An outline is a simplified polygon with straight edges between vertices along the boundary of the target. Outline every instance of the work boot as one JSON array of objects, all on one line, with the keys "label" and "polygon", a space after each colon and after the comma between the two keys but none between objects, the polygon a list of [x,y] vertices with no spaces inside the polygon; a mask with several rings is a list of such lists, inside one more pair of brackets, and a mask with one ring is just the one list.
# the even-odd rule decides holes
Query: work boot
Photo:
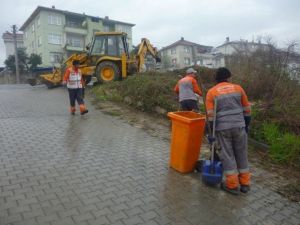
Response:
[{"label": "work boot", "polygon": [[236,188],[231,189],[225,186],[227,185],[225,183],[221,183],[221,189],[222,189],[227,192],[234,195],[239,195],[239,190],[240,189]]},{"label": "work boot", "polygon": [[81,115],[83,115],[89,112],[88,111],[86,108],[85,110],[81,112]]},{"label": "work boot", "polygon": [[248,185],[241,185],[240,187],[240,191],[243,193],[248,193],[250,190],[250,186]]}]

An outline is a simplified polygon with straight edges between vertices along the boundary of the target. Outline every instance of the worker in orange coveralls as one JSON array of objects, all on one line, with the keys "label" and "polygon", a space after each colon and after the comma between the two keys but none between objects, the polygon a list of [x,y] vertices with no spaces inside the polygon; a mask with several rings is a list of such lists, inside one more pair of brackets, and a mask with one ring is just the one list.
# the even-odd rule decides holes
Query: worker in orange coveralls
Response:
[{"label": "worker in orange coveralls", "polygon": [[[248,165],[247,150],[247,137],[248,129],[251,119],[251,111],[247,96],[245,92],[241,86],[228,82],[228,80],[231,76],[231,72],[227,68],[223,67],[217,70],[215,79],[216,79],[217,84],[208,91],[206,99],[206,105],[210,126],[212,127],[215,99],[217,104],[216,115],[216,138],[221,147],[220,156],[223,168],[223,173],[225,176],[225,181],[221,185],[222,189],[236,195],[240,192],[247,193],[250,189],[250,174]],[[208,139],[210,143],[216,141],[214,138],[210,137]]]},{"label": "worker in orange coveralls", "polygon": [[199,95],[200,96],[202,96],[202,93],[197,83],[196,78],[197,71],[192,68],[188,68],[190,69],[187,69],[185,77],[179,80],[174,89],[175,93],[179,95],[179,101],[181,106],[181,110],[186,111],[190,111],[194,110],[195,111],[199,111],[199,109],[197,101],[197,97],[195,93]]},{"label": "worker in orange coveralls", "polygon": [[75,105],[76,100],[79,106],[81,115],[88,113],[88,111],[85,106],[83,98],[83,94],[84,82],[82,76],[81,71],[79,68],[80,63],[78,59],[73,61],[73,66],[68,68],[65,73],[63,80],[63,84],[65,85],[66,84],[68,89],[70,102],[70,114],[75,115],[76,108]]}]

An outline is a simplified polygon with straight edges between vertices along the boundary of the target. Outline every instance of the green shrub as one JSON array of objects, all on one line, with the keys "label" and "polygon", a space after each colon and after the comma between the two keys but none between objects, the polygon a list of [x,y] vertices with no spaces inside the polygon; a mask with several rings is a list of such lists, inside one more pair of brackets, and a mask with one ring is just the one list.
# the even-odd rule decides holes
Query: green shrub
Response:
[{"label": "green shrub", "polygon": [[271,144],[274,143],[278,142],[278,141],[282,135],[277,125],[268,123],[263,123],[262,127],[261,127],[263,131],[264,137],[267,143]]},{"label": "green shrub", "polygon": [[263,132],[266,142],[270,145],[269,154],[272,160],[278,163],[286,163],[291,166],[292,165],[298,167],[300,167],[300,139],[297,135],[286,132],[281,131],[279,127],[277,125],[269,123],[264,123],[262,127]]},{"label": "green shrub", "polygon": [[173,90],[174,87],[179,78],[174,74],[163,74],[163,75],[155,73],[148,73],[144,74],[140,74],[133,76],[127,78],[120,82],[111,82],[103,84],[93,88],[93,91],[100,100],[104,100],[106,99],[114,101],[123,101],[128,96],[131,100],[128,104],[140,110],[150,112],[155,112],[155,107],[158,106],[168,111],[173,111],[178,109],[178,102],[175,97]]}]

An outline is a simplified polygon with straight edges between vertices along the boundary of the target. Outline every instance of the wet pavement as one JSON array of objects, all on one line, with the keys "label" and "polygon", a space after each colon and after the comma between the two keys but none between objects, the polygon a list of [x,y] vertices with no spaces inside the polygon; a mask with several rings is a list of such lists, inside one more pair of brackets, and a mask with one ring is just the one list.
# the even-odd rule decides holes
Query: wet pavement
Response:
[{"label": "wet pavement", "polygon": [[49,90],[42,86],[13,85],[9,86],[0,85],[0,221],[0,225],[70,225],[75,224],[86,225],[117,224],[124,225],[147,224],[196,224],[229,224],[234,225],[263,224],[267,225],[278,224],[300,224],[300,204],[291,202],[270,190],[254,183],[251,192],[247,195],[234,196],[204,185],[197,174],[182,175],[168,168],[169,152],[169,142],[161,138],[153,136],[141,129],[132,126],[122,119],[104,114],[97,110],[87,101],[90,112],[86,115],[69,116],[67,91],[63,88]]}]

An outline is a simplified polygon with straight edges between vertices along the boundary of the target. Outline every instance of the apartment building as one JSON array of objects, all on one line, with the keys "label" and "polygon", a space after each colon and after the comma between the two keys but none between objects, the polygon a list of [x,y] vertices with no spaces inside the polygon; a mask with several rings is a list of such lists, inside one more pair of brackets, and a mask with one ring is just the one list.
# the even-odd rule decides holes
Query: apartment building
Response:
[{"label": "apartment building", "polygon": [[53,6],[50,8],[38,6],[21,27],[20,30],[23,31],[24,45],[28,54],[34,53],[39,54],[42,58],[43,64],[41,65],[45,67],[52,66],[57,66],[64,59],[74,53],[82,52],[87,44],[91,41],[94,33],[100,31],[117,31],[126,32],[128,35],[128,43],[130,50],[132,47],[132,28],[134,24],[113,20],[106,16],[103,18],[77,13],[57,9]]},{"label": "apartment building", "polygon": [[[13,33],[9,32],[6,32],[2,34],[2,38],[4,42],[6,53],[6,57],[7,59],[9,55],[14,55],[15,51],[14,46],[14,42]],[[17,33],[16,36],[17,48],[22,48],[24,44],[23,41],[23,34]]]},{"label": "apartment building", "polygon": [[188,66],[197,64],[201,65],[203,62],[203,55],[208,53],[211,51],[212,47],[210,46],[206,46],[191,42],[186,40],[185,41],[183,37],[181,39],[177,41],[170,45],[163,48],[159,51],[163,60],[163,61],[168,60],[170,61],[167,69],[172,69],[183,68]]}]

